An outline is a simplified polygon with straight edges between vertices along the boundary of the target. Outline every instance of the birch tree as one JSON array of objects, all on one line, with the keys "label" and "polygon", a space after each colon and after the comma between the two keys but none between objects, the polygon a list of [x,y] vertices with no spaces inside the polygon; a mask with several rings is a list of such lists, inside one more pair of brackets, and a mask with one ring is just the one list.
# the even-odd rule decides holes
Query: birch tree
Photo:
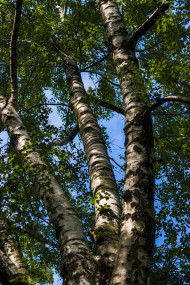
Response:
[{"label": "birch tree", "polygon": [[[0,249],[0,275],[2,284],[19,284],[52,283],[52,268],[61,273],[64,284],[188,284],[188,234],[189,216],[187,209],[189,196],[188,192],[189,168],[189,124],[188,41],[188,32],[189,26],[187,16],[189,5],[186,1],[129,1],[125,3],[118,1],[18,1],[1,1],[1,69],[0,100],[1,129],[9,134],[9,142],[1,148],[1,177],[2,181],[1,202],[2,221],[1,226],[3,248]],[[101,124],[102,120],[108,120],[117,113],[125,118],[124,128],[125,150],[121,154],[125,159],[124,166],[120,165],[112,155],[108,136]],[[51,113],[53,107],[57,107],[56,116],[61,118],[53,123]],[[83,79],[85,73],[90,79],[89,87],[85,90]],[[165,234],[161,245],[155,245],[155,238]],[[12,269],[16,265],[5,259],[18,260],[18,273]],[[6,248],[12,248],[12,252],[19,252],[15,259],[11,257]],[[126,172],[119,177],[115,171],[122,171]]]}]

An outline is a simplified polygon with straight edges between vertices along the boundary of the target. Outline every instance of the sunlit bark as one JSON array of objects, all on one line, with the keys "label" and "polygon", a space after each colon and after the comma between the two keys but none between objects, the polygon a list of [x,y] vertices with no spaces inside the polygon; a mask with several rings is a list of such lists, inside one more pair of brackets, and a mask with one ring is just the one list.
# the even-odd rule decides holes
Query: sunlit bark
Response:
[{"label": "sunlit bark", "polygon": [[79,220],[65,193],[56,180],[48,171],[45,163],[41,159],[39,154],[33,147],[28,133],[21,119],[12,104],[7,103],[5,98],[0,94],[0,113],[1,119],[8,132],[12,145],[25,157],[28,170],[36,187],[37,191],[45,206],[49,215],[50,220],[54,225],[61,250],[62,264],[62,273],[64,281],[64,284],[75,284],[77,285],[84,284],[95,285],[95,276],[96,264],[90,252]]},{"label": "sunlit bark", "polygon": [[96,242],[97,250],[97,254],[101,257],[100,262],[102,279],[101,284],[107,284],[108,280],[113,269],[115,259],[115,255],[117,251],[119,230],[120,214],[120,205],[117,187],[113,171],[109,159],[104,140],[96,119],[94,116],[92,111],[87,102],[86,94],[76,62],[72,57],[65,57],[64,61],[66,73],[71,99],[71,103],[76,117],[83,142],[88,164],[95,207],[95,225],[92,233]]},{"label": "sunlit bark", "polygon": [[136,57],[131,44],[129,46],[129,41],[124,22],[123,22],[117,6],[113,1],[97,1],[99,5],[103,20],[107,33],[112,57],[114,61],[119,78],[123,97],[125,113],[125,134],[126,160],[125,183],[124,187],[120,239],[117,258],[111,283],[113,285],[125,285],[148,284],[150,268],[151,268],[154,242],[154,192],[153,144],[153,137],[151,117],[149,116],[143,117],[142,115],[146,108],[144,101],[148,100],[147,96],[144,91]]}]

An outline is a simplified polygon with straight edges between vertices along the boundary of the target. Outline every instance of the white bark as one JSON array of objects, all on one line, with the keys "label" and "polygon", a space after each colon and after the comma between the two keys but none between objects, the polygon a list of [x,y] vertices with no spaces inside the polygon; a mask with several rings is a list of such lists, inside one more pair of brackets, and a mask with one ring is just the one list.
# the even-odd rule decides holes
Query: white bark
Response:
[{"label": "white bark", "polygon": [[124,128],[126,140],[125,144],[126,150],[126,161],[125,182],[123,195],[122,208],[121,231],[117,258],[111,282],[112,285],[125,285],[148,284],[153,252],[154,242],[154,178],[153,155],[153,139],[152,124],[150,116],[143,117],[142,115],[146,108],[144,101],[145,97],[141,97],[144,91],[140,73],[134,51],[128,37],[125,26],[118,9],[117,4],[110,0],[106,1],[99,0],[98,2],[107,34],[112,56],[114,61],[120,82],[123,97],[125,113],[125,128]]},{"label": "white bark", "polygon": [[76,61],[73,58],[65,56],[64,62],[69,89],[71,97],[71,104],[77,120],[87,159],[91,182],[91,185],[94,198],[95,212],[95,224],[93,233],[97,248],[97,253],[100,257],[101,262],[101,273],[108,279],[112,271],[115,260],[115,256],[117,251],[119,231],[120,214],[121,214],[120,204],[117,187],[114,174],[110,163],[105,143],[96,119],[92,111],[87,102],[86,96],[87,97],[77,65]]},{"label": "white bark", "polygon": [[[22,261],[19,252],[15,246],[14,242],[12,238],[9,234],[7,234],[6,224],[4,220],[0,218],[0,281],[3,285],[7,285],[11,284],[15,285],[17,284],[28,285],[32,285],[33,283],[31,279],[29,277],[26,267]],[[15,278],[15,282],[9,282]]]},{"label": "white bark", "polygon": [[64,277],[64,284],[83,284],[95,285],[95,276],[96,264],[90,252],[79,220],[65,193],[56,180],[48,171],[45,163],[41,159],[39,154],[33,147],[28,133],[18,114],[12,105],[6,102],[5,98],[0,94],[0,115],[3,123],[8,132],[12,144],[21,154],[25,156],[27,162],[28,170],[36,186],[38,195],[42,200],[47,210],[50,219],[53,223],[59,243],[61,251],[62,265],[62,274]]}]

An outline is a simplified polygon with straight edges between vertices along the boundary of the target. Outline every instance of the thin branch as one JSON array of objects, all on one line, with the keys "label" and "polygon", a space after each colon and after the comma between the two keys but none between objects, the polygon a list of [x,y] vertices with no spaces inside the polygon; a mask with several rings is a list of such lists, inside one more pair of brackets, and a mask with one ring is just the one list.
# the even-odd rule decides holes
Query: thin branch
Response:
[{"label": "thin branch", "polygon": [[41,103],[33,105],[29,108],[25,109],[23,109],[23,111],[27,111],[32,109],[33,108],[43,106],[62,106],[71,107],[71,105],[63,103]]},{"label": "thin branch", "polygon": [[98,61],[80,70],[80,72],[84,72],[88,69],[93,67],[102,62],[109,57],[109,54],[108,54],[102,58]]},{"label": "thin branch", "polygon": [[156,141],[158,139],[167,139],[168,140],[170,138],[180,138],[184,139],[188,138],[182,135],[168,135],[166,136],[155,136]]},{"label": "thin branch", "polygon": [[[87,101],[88,99],[90,103],[91,101],[91,99],[96,103],[103,107],[109,108],[110,109],[114,111],[123,115],[124,115],[124,111],[123,108],[118,107],[110,103],[104,101],[95,97],[87,95]],[[64,61],[67,56],[64,52],[60,50],[60,49],[54,42],[50,42],[52,46],[60,55],[63,59]]]},{"label": "thin branch", "polygon": [[156,46],[164,42],[165,41],[158,41],[160,42],[155,43],[148,47],[143,49],[135,49],[135,52],[142,52],[152,49]]},{"label": "thin branch", "polygon": [[30,231],[29,231],[18,226],[15,226],[15,228],[16,228],[24,233],[29,234],[27,235],[35,239],[39,242],[46,244],[53,247],[57,249],[60,248],[57,246],[59,245],[53,242],[51,242],[45,239],[38,235],[39,236],[35,236],[35,234]]},{"label": "thin branch", "polygon": [[89,100],[91,102],[92,99],[92,102],[96,103],[101,106],[107,108],[120,114],[124,115],[124,109],[120,107],[114,105],[110,103],[105,101],[93,96],[89,95],[88,94],[87,100]]},{"label": "thin branch", "polygon": [[60,56],[63,60],[64,62],[67,57],[67,54],[61,50],[59,46],[52,40],[49,40],[49,44],[51,44],[53,50],[55,50]]},{"label": "thin branch", "polygon": [[165,115],[163,116],[181,116],[186,114],[190,111],[187,110],[187,111],[179,113],[172,113],[158,112],[154,113],[156,112],[152,113],[153,116]]},{"label": "thin branch", "polygon": [[30,64],[28,65],[24,65],[20,64],[19,67],[21,66],[24,67],[29,67],[44,68],[55,68],[56,67],[57,68],[58,67],[62,68],[62,65],[34,65]]},{"label": "thin branch", "polygon": [[[70,133],[65,139],[61,140],[55,140],[52,142],[52,146],[61,146],[65,145],[73,140],[79,131],[79,128],[77,124]],[[100,106],[108,108],[121,114],[124,115],[124,111],[123,109],[112,104],[104,101],[92,96],[90,96],[86,99],[92,99],[94,102],[99,104]],[[123,168],[115,162],[112,158],[109,159],[112,159],[119,167]]]},{"label": "thin branch", "polygon": [[[120,114],[124,115],[124,109],[120,107],[118,107],[112,104],[100,99],[93,96],[88,96],[87,99],[90,103],[91,98],[93,102],[98,104],[103,107],[107,108]],[[38,104],[33,105],[29,108],[23,109],[23,111],[27,111],[32,109],[33,108],[43,106],[62,106],[71,107],[71,105],[63,103],[40,103]]]},{"label": "thin branch", "polygon": [[119,164],[111,157],[108,158],[111,160],[119,167],[123,170],[124,170],[126,169]]},{"label": "thin branch", "polygon": [[186,97],[172,96],[167,96],[169,97],[161,98],[157,98],[155,103],[154,103],[149,107],[146,109],[143,115],[144,116],[148,115],[149,113],[163,104],[167,102],[181,102],[186,104],[190,104],[190,98]]},{"label": "thin branch", "polygon": [[169,8],[170,4],[171,3],[165,3],[169,1],[164,1],[152,14],[139,28],[135,31],[129,40],[129,44],[132,44],[130,45],[135,46],[140,37],[141,37],[146,34],[146,33],[155,23],[160,16],[165,13],[165,11]]},{"label": "thin branch", "polygon": [[100,73],[101,72],[94,71],[88,70],[90,71],[87,70],[83,71],[82,69],[81,72],[86,72],[99,75],[100,76],[106,80],[110,83],[117,87],[120,87],[120,85],[112,81]]},{"label": "thin branch", "polygon": [[[33,58],[40,53],[38,51],[36,52],[28,58],[27,58],[22,62],[20,62],[22,63],[18,65],[20,66],[25,66],[22,64]],[[29,64],[29,66],[30,66],[30,65]]]},{"label": "thin branch", "polygon": [[35,71],[35,66],[31,71],[31,72],[27,79],[26,85],[25,85],[22,97],[21,101],[21,105],[22,105],[25,98],[26,92],[27,89],[31,81],[32,76]]},{"label": "thin branch", "polygon": [[18,89],[17,70],[17,42],[19,31],[21,15],[22,5],[22,0],[17,0],[16,2],[15,11],[14,20],[11,38],[10,47],[10,67],[11,87],[11,92],[10,103],[17,107],[18,93]]},{"label": "thin branch", "polygon": [[78,133],[79,132],[79,128],[77,124],[72,130],[70,133],[65,139],[61,140],[54,140],[51,145],[52,146],[63,146],[72,141]]}]

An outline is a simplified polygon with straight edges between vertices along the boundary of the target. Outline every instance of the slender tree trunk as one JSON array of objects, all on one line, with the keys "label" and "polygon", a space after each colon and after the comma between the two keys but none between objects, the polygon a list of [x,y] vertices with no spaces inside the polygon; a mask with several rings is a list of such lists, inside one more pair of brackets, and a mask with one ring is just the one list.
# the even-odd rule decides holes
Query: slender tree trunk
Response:
[{"label": "slender tree trunk", "polygon": [[10,100],[16,109],[18,103],[17,98],[18,100],[18,88],[17,69],[17,41],[19,33],[20,24],[22,7],[22,0],[17,0],[15,6],[15,12],[13,26],[11,38],[10,47],[10,68],[11,88],[11,95]]},{"label": "slender tree trunk", "polygon": [[[26,285],[32,285],[33,283],[30,278],[27,270],[21,259],[19,252],[15,246],[14,242],[11,236],[7,234],[5,221],[2,219],[0,219],[0,282],[4,285],[8,285],[12,284],[15,285],[19,284]],[[14,279],[16,280],[13,282],[9,282]]]},{"label": "slender tree trunk", "polygon": [[123,203],[121,225],[121,231],[117,258],[111,282],[112,285],[124,285],[149,284],[149,276],[152,260],[154,241],[155,222],[154,215],[154,178],[153,155],[153,138],[152,123],[150,115],[142,116],[146,108],[146,103],[143,103],[148,99],[144,91],[136,57],[131,45],[129,45],[128,35],[117,6],[113,1],[103,1],[99,0],[98,2],[107,34],[112,56],[114,61],[119,78],[124,102],[125,114],[125,130],[126,163],[125,180],[123,196]]},{"label": "slender tree trunk", "polygon": [[71,103],[77,120],[87,159],[90,176],[95,208],[95,223],[93,233],[96,244],[97,250],[96,254],[101,257],[100,259],[101,277],[100,284],[108,284],[113,268],[118,245],[120,216],[121,209],[117,187],[114,174],[110,162],[104,140],[96,119],[92,111],[87,102],[87,97],[77,65],[76,61],[73,58],[65,56],[65,60],[64,60],[67,79],[71,97]]},{"label": "slender tree trunk", "polygon": [[17,66],[17,49],[16,45],[19,32],[20,20],[21,16],[22,0],[17,0],[16,3],[14,20],[11,39],[10,52],[10,65],[11,87],[11,95],[8,101],[0,94],[0,115],[3,123],[9,134],[12,145],[25,157],[28,170],[36,186],[38,195],[40,196],[49,215],[50,221],[52,221],[54,226],[61,250],[62,266],[62,274],[65,285],[69,284],[78,285],[78,284],[95,285],[96,263],[92,255],[89,250],[85,236],[80,222],[64,191],[61,188],[54,177],[48,172],[46,164],[41,159],[39,154],[32,145],[31,140],[24,125],[15,108],[17,107],[18,101]]},{"label": "slender tree trunk", "polygon": [[55,178],[49,173],[45,164],[41,159],[39,154],[32,145],[31,140],[23,123],[17,112],[11,104],[7,103],[5,98],[0,94],[0,113],[1,119],[8,132],[12,144],[26,159],[28,170],[37,188],[37,192],[46,207],[51,222],[53,222],[54,226],[61,250],[62,266],[62,272],[64,283],[65,285],[70,284],[77,285],[84,284],[95,285],[96,263],[89,250],[83,230],[80,222],[64,191],[57,182]]}]

